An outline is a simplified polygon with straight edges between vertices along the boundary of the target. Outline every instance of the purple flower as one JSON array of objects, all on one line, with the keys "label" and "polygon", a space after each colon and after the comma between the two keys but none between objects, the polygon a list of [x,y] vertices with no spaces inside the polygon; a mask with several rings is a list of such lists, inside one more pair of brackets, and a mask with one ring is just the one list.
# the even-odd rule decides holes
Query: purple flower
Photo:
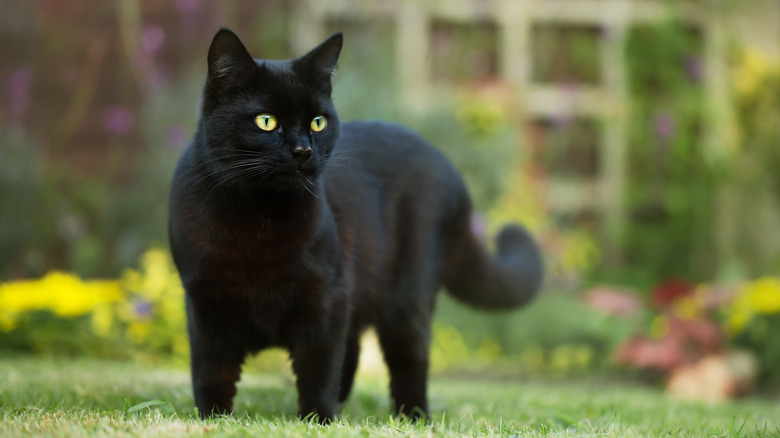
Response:
[{"label": "purple flower", "polygon": [[8,77],[6,81],[6,92],[9,104],[10,114],[13,119],[19,119],[29,106],[30,96],[30,91],[32,80],[32,73],[29,67],[23,67],[13,71]]},{"label": "purple flower", "polygon": [[175,0],[175,5],[179,12],[185,13],[194,11],[196,9],[200,6],[200,0]]},{"label": "purple flower", "polygon": [[122,136],[131,131],[134,125],[134,117],[131,111],[125,108],[117,106],[113,106],[106,109],[103,113],[102,122],[103,120],[103,126],[110,132],[117,136]]},{"label": "purple flower", "polygon": [[666,112],[662,111],[655,114],[654,125],[656,135],[660,140],[665,141],[669,140],[674,134],[676,126],[675,125],[675,120],[673,116]]},{"label": "purple flower", "polygon": [[701,58],[697,55],[689,55],[685,57],[684,64],[684,68],[687,75],[690,80],[694,82],[699,82],[702,78],[704,73]]},{"label": "purple flower", "polygon": [[135,311],[138,316],[144,318],[150,317],[152,313],[154,305],[150,302],[142,300],[135,301]]},{"label": "purple flower", "polygon": [[169,148],[174,149],[178,149],[182,148],[185,144],[187,139],[187,131],[182,125],[176,124],[171,127],[168,131],[167,136],[167,144]]},{"label": "purple flower", "polygon": [[141,37],[142,46],[143,50],[149,53],[156,53],[161,49],[166,39],[166,35],[163,29],[158,26],[151,25],[149,26],[145,26],[142,32]]}]

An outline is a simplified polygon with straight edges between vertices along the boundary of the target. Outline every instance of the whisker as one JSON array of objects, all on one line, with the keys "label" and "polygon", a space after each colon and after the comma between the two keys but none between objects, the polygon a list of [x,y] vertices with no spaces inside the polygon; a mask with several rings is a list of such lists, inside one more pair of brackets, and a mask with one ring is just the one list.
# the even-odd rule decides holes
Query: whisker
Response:
[{"label": "whisker", "polygon": [[[316,194],[305,184],[302,186],[313,196],[317,199],[319,200],[321,198]],[[305,181],[310,184],[313,186],[311,187],[316,187],[316,184],[313,182],[307,177],[305,177]]]}]

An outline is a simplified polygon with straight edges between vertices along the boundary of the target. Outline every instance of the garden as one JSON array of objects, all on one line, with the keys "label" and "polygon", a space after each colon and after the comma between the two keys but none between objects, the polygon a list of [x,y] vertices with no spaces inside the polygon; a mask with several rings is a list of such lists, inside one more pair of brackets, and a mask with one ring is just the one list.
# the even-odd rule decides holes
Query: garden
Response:
[{"label": "garden", "polygon": [[[228,22],[258,57],[281,58],[299,55],[291,41],[302,23],[300,5],[279,1],[214,4],[193,0],[156,3],[75,1],[69,7],[46,1],[7,5],[7,14],[24,26],[0,20],[0,44],[10,49],[0,68],[0,327],[0,436],[274,435],[293,436],[780,436],[780,291],[780,53],[732,33],[719,52],[725,87],[719,112],[711,107],[713,65],[705,26],[690,24],[673,11],[664,21],[629,27],[621,46],[626,98],[624,177],[619,191],[624,225],[616,240],[598,203],[551,202],[552,187],[560,181],[583,186],[605,171],[600,141],[612,120],[586,117],[567,110],[546,119],[523,111],[523,103],[507,97],[511,86],[501,72],[496,27],[475,12],[474,25],[434,20],[431,29],[431,103],[416,109],[400,98],[396,31],[384,21],[371,22],[373,5],[357,16],[321,16],[321,30],[344,29],[346,45],[334,81],[334,98],[341,120],[364,118],[391,120],[411,127],[449,156],[466,180],[477,209],[471,228],[486,241],[506,222],[523,222],[539,242],[547,270],[543,293],[529,306],[513,312],[482,313],[460,305],[443,292],[438,295],[431,348],[430,421],[416,422],[391,416],[387,374],[374,332],[365,333],[355,390],[334,425],[322,426],[297,420],[295,383],[286,352],[274,348],[246,361],[233,415],[201,421],[197,418],[189,378],[189,352],[183,289],[167,245],[167,200],[173,168],[195,129],[211,31]],[[606,80],[599,71],[599,41],[612,36],[597,27],[557,27],[534,26],[533,79],[561,85],[572,95]],[[708,143],[714,125],[726,136],[716,154]],[[737,2],[725,2],[725,14],[749,16]]]}]

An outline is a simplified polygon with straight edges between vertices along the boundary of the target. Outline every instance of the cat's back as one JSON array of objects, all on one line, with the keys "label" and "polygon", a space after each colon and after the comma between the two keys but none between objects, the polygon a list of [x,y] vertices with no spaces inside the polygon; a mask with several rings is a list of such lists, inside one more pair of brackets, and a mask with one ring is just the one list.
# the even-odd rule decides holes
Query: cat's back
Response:
[{"label": "cat's back", "polygon": [[380,180],[384,185],[404,182],[412,184],[421,183],[450,186],[445,188],[453,189],[462,187],[462,182],[458,173],[450,161],[440,152],[412,130],[401,125],[382,121],[355,121],[342,124],[340,135],[332,160],[328,166],[329,179],[347,178],[346,173],[352,173],[354,177],[365,180]]},{"label": "cat's back", "polygon": [[412,226],[431,232],[441,223],[464,218],[470,208],[469,196],[464,182],[452,163],[444,155],[413,131],[400,125],[379,121],[358,121],[343,124],[337,145],[325,172],[324,183],[328,200],[338,219],[356,225],[360,222],[375,229],[404,225],[407,230]]}]

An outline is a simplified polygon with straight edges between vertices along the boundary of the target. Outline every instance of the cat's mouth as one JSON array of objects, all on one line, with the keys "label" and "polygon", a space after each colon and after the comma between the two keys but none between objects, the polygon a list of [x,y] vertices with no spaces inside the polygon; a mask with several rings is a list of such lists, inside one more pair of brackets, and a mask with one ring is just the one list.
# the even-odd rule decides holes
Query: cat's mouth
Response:
[{"label": "cat's mouth", "polygon": [[314,177],[319,173],[319,167],[314,160],[309,159],[299,164],[294,172],[295,176]]}]

